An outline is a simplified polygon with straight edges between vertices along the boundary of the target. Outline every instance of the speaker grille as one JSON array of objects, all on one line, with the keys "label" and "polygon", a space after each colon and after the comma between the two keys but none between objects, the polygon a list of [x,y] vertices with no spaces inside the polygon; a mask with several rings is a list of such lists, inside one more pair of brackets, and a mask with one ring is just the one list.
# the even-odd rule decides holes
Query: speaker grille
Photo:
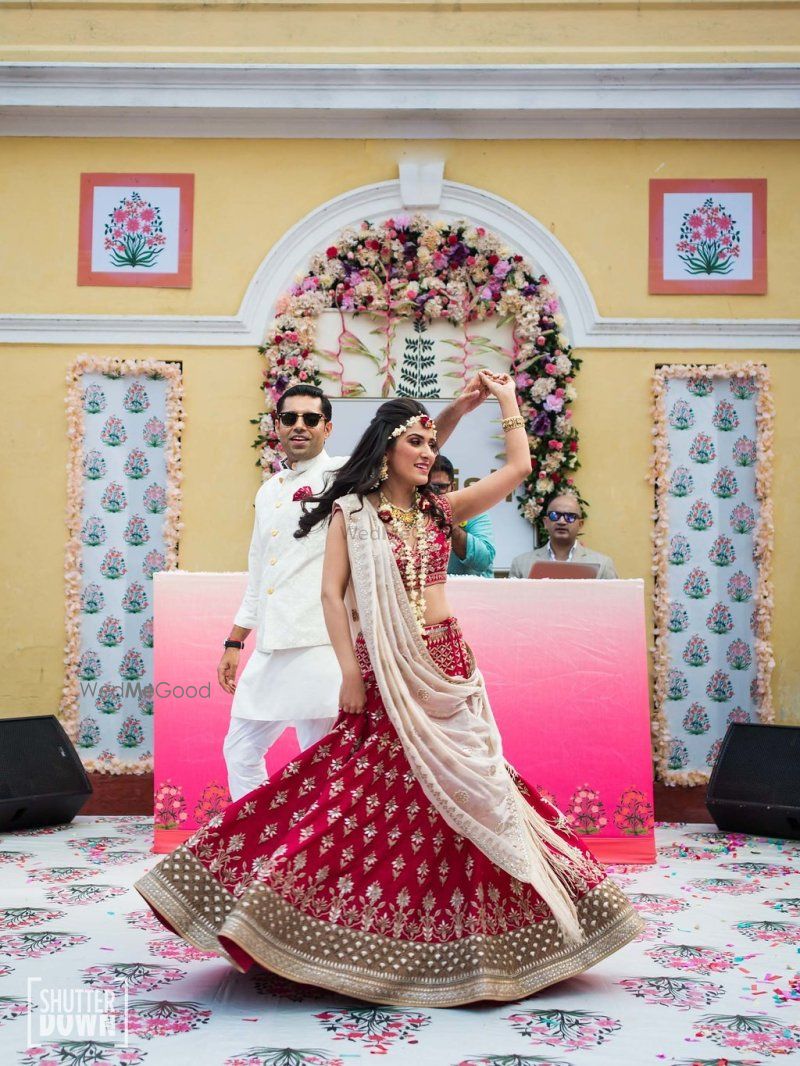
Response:
[{"label": "speaker grille", "polygon": [[730,728],[720,753],[713,777],[709,784],[709,798],[736,801],[787,806],[800,806],[800,730],[796,727],[737,724]]},{"label": "speaker grille", "polygon": [[51,716],[0,720],[0,797],[9,796],[20,798],[81,791],[87,786],[82,765],[67,741],[56,719]]}]

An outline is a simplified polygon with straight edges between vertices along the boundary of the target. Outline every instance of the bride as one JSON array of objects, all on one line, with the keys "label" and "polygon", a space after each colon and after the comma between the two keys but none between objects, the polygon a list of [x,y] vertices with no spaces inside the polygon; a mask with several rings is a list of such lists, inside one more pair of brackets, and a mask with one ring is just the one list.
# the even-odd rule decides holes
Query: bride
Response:
[{"label": "bride", "polygon": [[297,538],[324,522],[328,524],[322,591],[326,624],[342,671],[339,717],[331,733],[289,763],[278,775],[229,806],[134,884],[166,928],[246,972],[253,962],[291,979],[383,1004],[442,1007],[484,1000],[513,1001],[589,968],[637,936],[644,925],[620,889],[552,806],[506,762],[481,673],[446,600],[446,573],[452,526],[501,502],[531,472],[529,445],[511,378],[481,371],[482,388],[499,402],[506,442],[506,465],[466,488],[437,497],[427,485],[436,450],[436,427],[421,404],[408,398],[391,400],[381,405],[348,461],[300,519]]}]

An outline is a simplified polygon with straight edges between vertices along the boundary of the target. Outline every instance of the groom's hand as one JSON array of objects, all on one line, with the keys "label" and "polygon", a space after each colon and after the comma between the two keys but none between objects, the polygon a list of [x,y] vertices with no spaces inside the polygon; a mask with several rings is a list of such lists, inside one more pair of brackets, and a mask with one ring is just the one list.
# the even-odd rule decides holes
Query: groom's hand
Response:
[{"label": "groom's hand", "polygon": [[222,689],[229,694],[234,694],[236,687],[236,675],[238,668],[240,654],[238,649],[230,648],[225,650],[218,666],[218,681]]},{"label": "groom's hand", "polygon": [[468,413],[477,408],[489,396],[489,391],[481,377],[480,374],[476,374],[465,386],[463,390],[456,399],[456,401],[464,414]]}]

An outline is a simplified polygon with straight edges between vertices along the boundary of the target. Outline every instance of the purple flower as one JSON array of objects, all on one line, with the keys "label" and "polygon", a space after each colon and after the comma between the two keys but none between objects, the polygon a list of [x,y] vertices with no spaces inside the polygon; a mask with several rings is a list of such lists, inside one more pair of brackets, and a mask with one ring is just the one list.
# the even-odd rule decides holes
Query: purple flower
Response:
[{"label": "purple flower", "polygon": [[563,398],[550,394],[545,399],[544,406],[547,411],[556,412],[560,412],[563,407]]},{"label": "purple flower", "polygon": [[547,413],[543,411],[538,413],[531,426],[531,432],[535,435],[541,437],[549,436],[552,428],[550,419]]},{"label": "purple flower", "polygon": [[455,267],[462,266],[468,255],[468,248],[461,242],[459,242],[453,246],[449,253],[450,265]]},{"label": "purple flower", "polygon": [[493,267],[493,275],[497,278],[504,279],[511,269],[511,263],[505,260],[501,260]]},{"label": "purple flower", "polygon": [[521,390],[529,387],[533,384],[533,379],[527,372],[521,372],[515,376],[515,382],[517,389]]}]

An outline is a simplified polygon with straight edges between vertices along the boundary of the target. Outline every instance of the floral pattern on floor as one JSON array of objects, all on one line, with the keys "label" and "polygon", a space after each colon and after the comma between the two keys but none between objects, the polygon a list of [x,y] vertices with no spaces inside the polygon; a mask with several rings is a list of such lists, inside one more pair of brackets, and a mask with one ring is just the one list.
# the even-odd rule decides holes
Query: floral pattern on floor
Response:
[{"label": "floral pattern on floor", "polygon": [[131,886],[160,858],[151,854],[152,818],[79,817],[70,825],[1,835],[0,857],[0,1062],[22,1066],[125,1066],[192,1063],[201,1066],[347,1066],[384,1059],[423,1066],[645,1066],[757,1066],[800,1059],[800,843],[721,833],[706,825],[658,825],[658,864],[610,867],[610,874],[630,896],[648,924],[640,938],[586,973],[522,1001],[439,1010],[380,1007],[297,984],[258,968],[245,975],[166,932]]}]

